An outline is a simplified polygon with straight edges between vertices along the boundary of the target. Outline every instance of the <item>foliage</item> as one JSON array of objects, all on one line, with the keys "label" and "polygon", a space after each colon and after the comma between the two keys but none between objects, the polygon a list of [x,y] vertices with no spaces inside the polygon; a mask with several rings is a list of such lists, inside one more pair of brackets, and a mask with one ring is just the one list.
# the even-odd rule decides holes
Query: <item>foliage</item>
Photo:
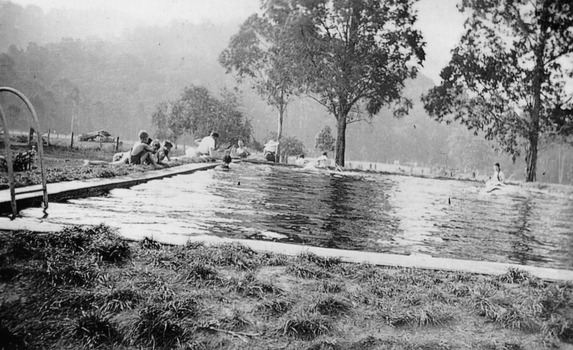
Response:
[{"label": "foliage", "polygon": [[[305,147],[303,142],[297,138],[293,136],[286,136],[286,135],[282,137],[281,145],[282,153],[282,157],[287,157],[293,155],[299,155],[305,153]],[[278,138],[277,133],[273,131],[268,134],[264,139],[265,143],[271,140],[277,140]]]},{"label": "foliage", "polygon": [[332,135],[332,131],[329,125],[325,125],[321,131],[315,136],[315,145],[314,147],[322,152],[328,151],[333,152],[336,140]]},{"label": "foliage", "polygon": [[285,111],[292,96],[300,93],[300,84],[297,80],[298,75],[292,62],[297,59],[290,38],[288,24],[290,20],[290,14],[282,11],[273,12],[266,12],[261,15],[254,14],[241,25],[239,32],[232,37],[227,48],[219,55],[219,61],[228,73],[233,72],[237,81],[242,83],[246,78],[254,90],[266,100],[267,104],[276,108],[278,112],[278,127],[276,140],[280,143],[276,156],[279,160],[282,135],[282,126]]},{"label": "foliage", "polygon": [[176,112],[179,107],[166,102],[162,102],[157,105],[155,110],[152,115],[152,123],[155,129],[155,138],[169,140],[175,143],[183,135],[184,129],[181,124],[181,120]]},{"label": "foliage", "polygon": [[482,130],[488,140],[496,140],[504,151],[518,157],[525,147],[527,168],[526,181],[535,181],[539,137],[547,135],[568,135],[573,133],[573,100],[567,95],[566,82],[573,73],[564,63],[573,56],[573,35],[569,29],[572,19],[571,4],[567,1],[513,1],[499,0],[486,2],[474,0],[465,0],[460,9],[472,13],[465,25],[466,31],[457,47],[453,50],[450,62],[441,72],[442,83],[428,92],[423,98],[426,110],[438,121],[458,121],[477,133]]},{"label": "foliage", "polygon": [[375,115],[385,106],[393,108],[395,116],[403,116],[413,103],[400,95],[406,79],[416,77],[417,67],[424,59],[423,43],[420,32],[413,27],[416,19],[410,0],[397,0],[380,2],[376,0],[356,1],[327,0],[313,1],[302,0],[290,2],[287,10],[281,1],[268,1],[267,12],[271,14],[280,14],[290,9],[293,19],[291,25],[298,59],[293,62],[304,77],[308,91],[314,99],[327,108],[337,119],[336,163],[344,167],[345,135],[347,124],[360,119],[365,115]]},{"label": "foliage", "polygon": [[167,137],[171,137],[174,141],[186,132],[203,137],[215,131],[220,135],[220,142],[231,142],[236,144],[237,140],[248,140],[252,132],[252,127],[249,121],[245,118],[240,110],[239,97],[231,91],[223,90],[220,98],[215,97],[206,87],[192,85],[185,88],[179,100],[160,103],[152,117],[152,121],[157,130],[158,134]]}]

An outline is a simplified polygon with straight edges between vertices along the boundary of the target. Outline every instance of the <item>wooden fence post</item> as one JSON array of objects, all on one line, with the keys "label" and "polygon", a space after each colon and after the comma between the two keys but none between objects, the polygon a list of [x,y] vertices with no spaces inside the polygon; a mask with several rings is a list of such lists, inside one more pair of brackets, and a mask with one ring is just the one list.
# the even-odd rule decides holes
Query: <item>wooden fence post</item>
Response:
[{"label": "wooden fence post", "polygon": [[51,129],[48,129],[47,142],[48,146],[50,146],[50,135]]},{"label": "wooden fence post", "polygon": [[72,132],[71,135],[71,141],[70,148],[73,149],[74,137],[74,132]]}]

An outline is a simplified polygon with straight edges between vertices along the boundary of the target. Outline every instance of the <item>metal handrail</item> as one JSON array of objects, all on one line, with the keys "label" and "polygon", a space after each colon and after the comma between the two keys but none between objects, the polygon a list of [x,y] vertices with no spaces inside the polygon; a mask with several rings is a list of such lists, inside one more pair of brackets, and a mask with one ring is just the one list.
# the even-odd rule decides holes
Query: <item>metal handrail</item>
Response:
[{"label": "metal handrail", "polygon": [[[38,153],[40,160],[40,169],[42,181],[43,200],[44,204],[44,210],[48,209],[48,197],[47,188],[43,158],[43,144],[41,128],[37,114],[31,103],[25,95],[16,89],[8,87],[0,87],[0,92],[4,91],[13,93],[21,99],[26,105],[33,117],[35,125],[35,131],[38,136],[38,140],[37,144],[38,148]],[[16,218],[17,214],[18,214],[16,202],[15,183],[14,179],[12,158],[10,150],[10,136],[8,130],[8,125],[5,113],[0,104],[0,115],[4,128],[4,136],[5,146],[7,150],[6,155],[8,170],[11,200],[12,214],[13,214],[12,219]]]}]

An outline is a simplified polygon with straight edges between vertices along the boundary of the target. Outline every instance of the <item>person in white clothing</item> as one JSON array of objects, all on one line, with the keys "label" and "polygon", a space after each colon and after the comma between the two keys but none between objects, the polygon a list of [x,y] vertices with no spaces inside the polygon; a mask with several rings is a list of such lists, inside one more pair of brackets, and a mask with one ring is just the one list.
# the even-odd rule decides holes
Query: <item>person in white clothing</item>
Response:
[{"label": "person in white clothing", "polygon": [[503,184],[505,181],[505,176],[503,172],[501,171],[499,162],[494,165],[494,173],[491,180],[495,182]]},{"label": "person in white clothing", "polygon": [[206,156],[215,157],[214,152],[217,148],[217,141],[219,137],[219,133],[213,132],[210,136],[206,136],[200,141],[198,146],[195,151],[196,151],[196,156]]},{"label": "person in white clothing", "polygon": [[327,155],[327,152],[325,152],[317,159],[316,163],[316,167],[319,168],[327,168],[329,165],[330,161]]}]

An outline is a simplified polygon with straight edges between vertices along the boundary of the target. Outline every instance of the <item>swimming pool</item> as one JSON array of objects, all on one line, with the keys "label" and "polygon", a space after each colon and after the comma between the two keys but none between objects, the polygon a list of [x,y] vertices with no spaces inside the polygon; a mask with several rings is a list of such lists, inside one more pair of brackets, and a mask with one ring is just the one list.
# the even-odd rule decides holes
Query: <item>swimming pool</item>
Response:
[{"label": "swimming pool", "polygon": [[[208,170],[149,182],[126,189],[114,189],[104,196],[70,200],[64,203],[51,203],[47,222],[63,224],[106,224],[116,227],[127,227],[146,236],[161,232],[176,236],[199,235],[203,234],[234,238],[267,239],[324,247],[402,254],[420,253],[441,257],[516,263],[536,266],[573,269],[573,202],[571,198],[522,191],[516,194],[493,196],[479,194],[482,183],[391,175],[357,173],[351,176],[342,176],[278,166],[246,164],[233,164],[231,172]],[[41,208],[28,208],[21,213],[25,217],[42,217]]]}]

